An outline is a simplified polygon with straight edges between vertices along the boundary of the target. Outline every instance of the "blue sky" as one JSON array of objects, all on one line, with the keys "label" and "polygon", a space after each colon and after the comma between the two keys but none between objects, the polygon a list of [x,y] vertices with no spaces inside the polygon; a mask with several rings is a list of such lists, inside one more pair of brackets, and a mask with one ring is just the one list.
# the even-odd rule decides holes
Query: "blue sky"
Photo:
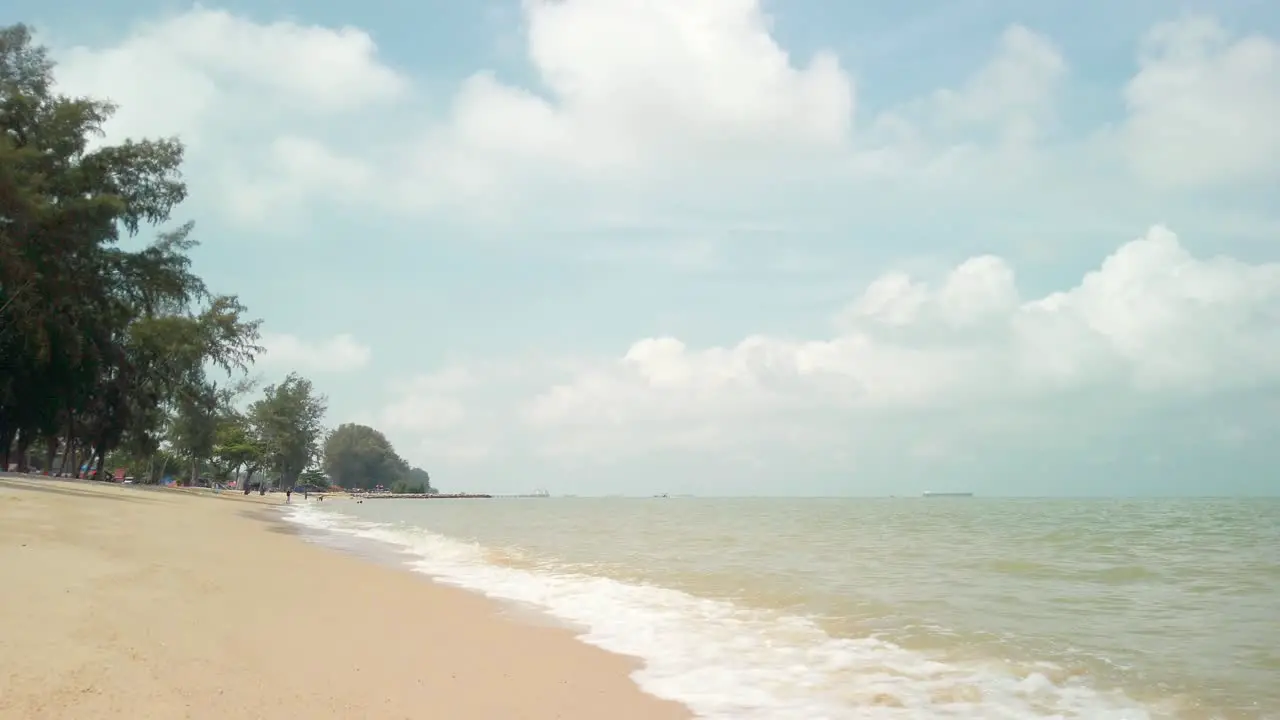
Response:
[{"label": "blue sky", "polygon": [[370,422],[447,488],[597,493],[898,494],[959,487],[992,494],[1276,494],[1280,366],[1280,10],[1265,2],[1038,2],[955,0],[902,5],[811,0],[530,0],[526,2],[324,3],[16,2],[5,19],[32,22],[59,60],[64,90],[111,97],[122,105],[110,137],[178,134],[188,142],[192,198],[178,214],[197,221],[199,267],[217,290],[237,293],[267,323],[266,381],[297,368],[331,397],[330,422]]}]

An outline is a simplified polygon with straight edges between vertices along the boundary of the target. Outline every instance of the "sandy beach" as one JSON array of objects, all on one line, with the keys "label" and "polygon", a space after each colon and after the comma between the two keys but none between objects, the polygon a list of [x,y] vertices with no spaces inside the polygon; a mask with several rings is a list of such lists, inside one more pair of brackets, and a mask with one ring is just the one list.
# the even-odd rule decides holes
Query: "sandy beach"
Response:
[{"label": "sandy beach", "polygon": [[580,643],[566,630],[524,622],[489,599],[432,582],[425,577],[308,543],[268,520],[278,499],[235,494],[201,495],[177,491],[0,476],[0,715],[3,719],[217,718],[303,719],[356,718],[659,720],[691,717],[684,707],[643,694],[629,678],[634,662]]}]

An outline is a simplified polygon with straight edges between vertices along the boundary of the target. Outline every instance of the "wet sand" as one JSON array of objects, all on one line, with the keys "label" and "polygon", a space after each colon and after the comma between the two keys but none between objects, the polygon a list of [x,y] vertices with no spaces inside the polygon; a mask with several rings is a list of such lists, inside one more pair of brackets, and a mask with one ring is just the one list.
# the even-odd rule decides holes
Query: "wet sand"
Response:
[{"label": "wet sand", "polygon": [[410,573],[307,543],[271,520],[278,498],[129,487],[0,475],[0,718],[17,720],[140,718],[382,719],[517,720],[672,720],[691,717],[684,707],[643,694],[629,677],[634,661],[579,643],[568,630],[525,622],[488,599]]}]

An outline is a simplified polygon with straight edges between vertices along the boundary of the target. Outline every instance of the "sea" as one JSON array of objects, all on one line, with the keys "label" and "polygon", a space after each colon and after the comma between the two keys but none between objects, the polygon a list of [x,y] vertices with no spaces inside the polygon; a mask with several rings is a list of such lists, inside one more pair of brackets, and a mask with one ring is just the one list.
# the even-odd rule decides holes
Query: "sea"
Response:
[{"label": "sea", "polygon": [[314,541],[380,553],[438,581],[483,593],[578,630],[581,641],[644,661],[634,680],[648,693],[684,703],[699,717],[720,720],[805,720],[929,718],[1245,719],[1280,719],[1280,499],[1000,499],[939,497],[882,499],[538,498],[523,499],[314,501],[293,504],[285,512]]}]

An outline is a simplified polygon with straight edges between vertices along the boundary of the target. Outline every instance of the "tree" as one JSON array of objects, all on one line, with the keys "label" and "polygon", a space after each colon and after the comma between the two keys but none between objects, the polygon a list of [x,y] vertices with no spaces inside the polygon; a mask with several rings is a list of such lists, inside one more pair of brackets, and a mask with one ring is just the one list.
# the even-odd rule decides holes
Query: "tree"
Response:
[{"label": "tree", "polygon": [[220,400],[217,385],[203,384],[188,389],[178,398],[175,416],[170,434],[170,439],[173,449],[188,462],[190,485],[197,484],[200,468],[213,454],[216,446]]},{"label": "tree", "polygon": [[298,478],[299,484],[307,486],[317,489],[328,489],[330,485],[325,476],[324,472],[318,468],[313,467],[301,473]]},{"label": "tree", "polygon": [[431,479],[428,472],[418,467],[411,467],[406,477],[406,482],[410,487],[421,488],[410,491],[420,493],[435,494],[436,490],[431,484]]},{"label": "tree", "polygon": [[324,445],[324,467],[332,483],[351,489],[371,489],[379,486],[403,493],[434,493],[429,475],[425,470],[410,466],[396,451],[384,434],[371,427],[358,424],[343,424],[329,434]]},{"label": "tree", "polygon": [[398,480],[404,479],[409,469],[408,465],[397,453],[383,433],[371,427],[358,424],[343,424],[329,434],[324,445],[324,468],[332,482],[346,488],[370,489],[378,486],[389,487]]},{"label": "tree", "polygon": [[243,471],[245,475],[244,481],[247,486],[254,474],[261,468],[266,451],[255,435],[247,417],[233,410],[228,410],[219,418],[213,454],[213,462],[217,479],[222,480],[233,479]]},{"label": "tree", "polygon": [[[191,223],[164,234],[144,249],[130,253],[114,246],[122,234],[136,235],[143,225],[162,225],[187,194],[181,174],[183,147],[177,139],[126,141],[117,145],[90,146],[116,108],[107,101],[59,96],[53,90],[53,64],[23,24],[0,29],[0,468],[14,459],[25,468],[29,447],[44,447],[46,469],[52,469],[57,449],[63,448],[63,468],[79,468],[85,458],[100,471],[107,453],[119,447],[127,456],[156,456],[164,429],[185,426],[169,422],[175,413],[190,421],[211,406],[205,368],[245,369],[256,354],[257,322],[243,320],[244,308],[232,297],[211,297],[201,279],[190,271]],[[188,423],[184,440],[202,455],[208,451],[208,433]]]},{"label": "tree", "polygon": [[[193,224],[159,232],[153,242],[131,252],[117,246],[122,236],[136,236],[146,226],[161,228],[188,192],[181,173],[183,146],[176,138],[101,143],[102,128],[116,107],[100,99],[59,96],[54,90],[52,61],[23,24],[0,28],[0,470],[14,461],[23,469],[35,462],[51,472],[61,451],[61,470],[77,473],[87,464],[100,473],[109,454],[113,467],[125,467],[146,481],[156,481],[185,460],[191,478],[210,468],[218,479],[270,471],[281,484],[291,484],[319,458],[320,420],[327,404],[308,380],[293,374],[270,388],[243,414],[234,402],[248,387],[235,378],[249,369],[258,353],[259,326],[235,296],[213,294],[192,268]],[[29,458],[30,449],[42,450],[41,458]]]},{"label": "tree", "polygon": [[429,485],[417,480],[411,480],[407,477],[399,479],[390,485],[391,492],[399,494],[434,494],[434,490]]},{"label": "tree", "polygon": [[263,397],[251,406],[249,415],[254,432],[263,449],[264,466],[274,473],[279,487],[292,487],[301,472],[320,456],[319,440],[322,434],[321,420],[327,408],[327,398],[315,393],[311,381],[291,372],[282,383],[266,387]]}]

